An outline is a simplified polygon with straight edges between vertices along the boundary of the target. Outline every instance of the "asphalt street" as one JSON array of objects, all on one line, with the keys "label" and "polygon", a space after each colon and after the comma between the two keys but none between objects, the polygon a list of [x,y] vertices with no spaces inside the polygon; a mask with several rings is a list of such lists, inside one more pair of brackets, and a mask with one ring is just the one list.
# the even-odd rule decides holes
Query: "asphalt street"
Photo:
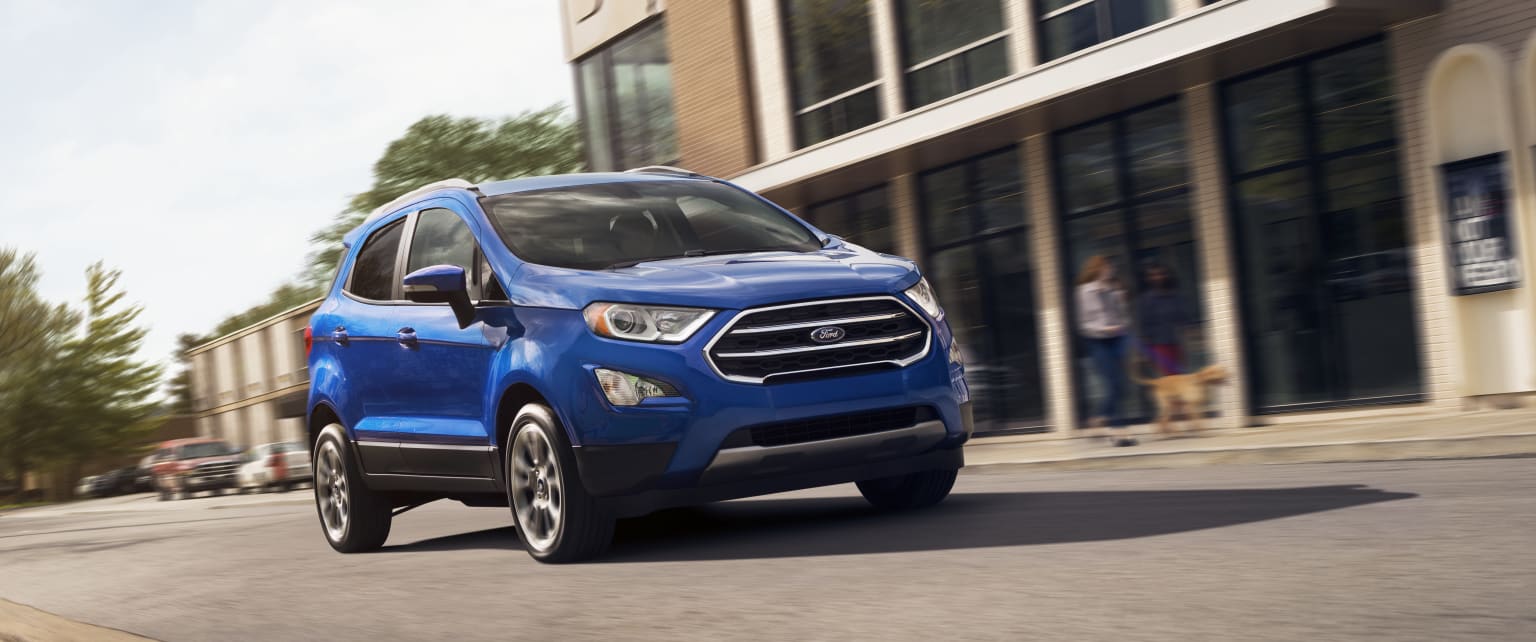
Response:
[{"label": "asphalt street", "polygon": [[505,509],[471,509],[441,501],[400,516],[383,552],[343,557],[324,545],[308,492],[163,503],[142,497],[101,500],[0,515],[0,597],[75,619],[166,640],[685,639],[1440,640],[1534,640],[1536,624],[1536,459],[1481,460],[1046,473],[1004,465],[967,469],[948,503],[927,511],[903,514],[874,513],[848,486],[672,511],[621,523],[613,552],[601,562],[570,566],[541,566],[521,552]]}]

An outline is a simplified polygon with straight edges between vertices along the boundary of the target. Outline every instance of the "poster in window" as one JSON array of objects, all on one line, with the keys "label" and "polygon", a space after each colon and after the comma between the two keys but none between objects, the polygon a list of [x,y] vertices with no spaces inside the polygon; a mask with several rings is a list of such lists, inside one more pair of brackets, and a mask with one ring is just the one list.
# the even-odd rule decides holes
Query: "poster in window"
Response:
[{"label": "poster in window", "polygon": [[1514,244],[1513,223],[1510,219],[1504,155],[1499,153],[1442,165],[1448,229],[1448,238],[1455,295],[1469,295],[1509,289],[1519,285],[1521,271]]}]

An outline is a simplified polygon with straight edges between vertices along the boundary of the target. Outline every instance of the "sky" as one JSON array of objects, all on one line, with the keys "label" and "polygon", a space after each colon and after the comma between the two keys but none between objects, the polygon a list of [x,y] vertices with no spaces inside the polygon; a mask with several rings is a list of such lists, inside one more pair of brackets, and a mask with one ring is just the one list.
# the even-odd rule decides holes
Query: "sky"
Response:
[{"label": "sky", "polygon": [[79,302],[84,296],[86,266],[98,260],[120,271],[128,300],[143,305],[141,320],[150,330],[141,355],[169,365],[178,333],[207,333],[223,318],[259,302],[302,268],[311,236],[371,184],[371,163],[415,120],[434,113],[495,118],[571,100],[572,76],[562,56],[558,3],[551,0],[153,0],[0,0],[0,246],[35,253],[42,271],[41,294],[54,302]]}]

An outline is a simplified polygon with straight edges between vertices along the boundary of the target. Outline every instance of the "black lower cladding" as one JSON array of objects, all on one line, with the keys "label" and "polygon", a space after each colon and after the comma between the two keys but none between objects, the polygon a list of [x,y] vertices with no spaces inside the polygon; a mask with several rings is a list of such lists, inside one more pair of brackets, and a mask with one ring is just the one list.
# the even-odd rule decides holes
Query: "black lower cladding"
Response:
[{"label": "black lower cladding", "polygon": [[942,448],[916,455],[836,467],[825,467],[797,472],[694,487],[650,490],[606,499],[618,517],[635,517],[668,508],[750,497],[904,475],[926,471],[960,469],[964,464],[963,449],[956,447]]},{"label": "black lower cladding", "polygon": [[573,449],[584,488],[594,496],[605,496],[626,493],[653,486],[666,471],[677,447],[677,443],[657,443],[607,446],[589,445]]},{"label": "black lower cladding", "polygon": [[911,427],[919,423],[938,419],[938,412],[930,406],[908,406],[838,415],[824,416],[752,426],[735,431],[723,442],[721,448],[734,448],[752,446],[771,447],[870,434]]}]

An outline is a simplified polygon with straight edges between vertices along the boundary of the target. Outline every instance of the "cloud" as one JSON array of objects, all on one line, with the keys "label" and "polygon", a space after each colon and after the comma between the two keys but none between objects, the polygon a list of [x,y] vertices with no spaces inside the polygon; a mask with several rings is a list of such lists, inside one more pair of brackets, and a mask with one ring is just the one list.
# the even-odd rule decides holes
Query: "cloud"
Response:
[{"label": "cloud", "polygon": [[223,317],[257,302],[301,267],[309,236],[371,183],[370,167],[389,141],[426,113],[496,117],[570,100],[571,75],[562,57],[556,4],[545,0],[421,2],[99,2],[0,2],[0,85],[12,90],[0,108],[0,244],[36,252],[46,272],[42,287],[49,299],[76,300],[82,294],[84,266],[98,259],[123,270],[128,297],[145,305],[144,320],[153,327],[144,356],[159,359],[169,355],[177,333],[208,331]]}]

